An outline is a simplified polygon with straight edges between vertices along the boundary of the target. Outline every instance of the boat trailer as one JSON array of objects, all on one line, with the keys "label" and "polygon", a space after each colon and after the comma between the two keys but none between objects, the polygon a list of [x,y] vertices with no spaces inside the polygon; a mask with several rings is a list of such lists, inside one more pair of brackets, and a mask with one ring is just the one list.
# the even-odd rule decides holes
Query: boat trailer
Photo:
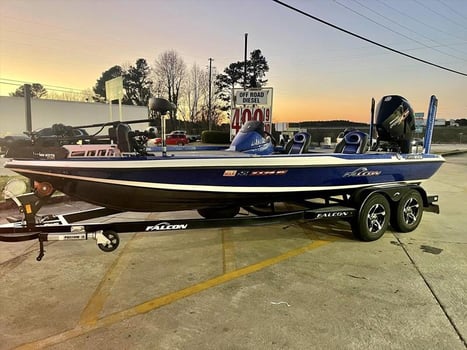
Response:
[{"label": "boat trailer", "polygon": [[322,198],[320,202],[302,201],[292,203],[297,204],[302,208],[288,211],[277,211],[274,202],[264,206],[243,207],[249,215],[226,218],[199,218],[168,220],[144,220],[124,222],[94,223],[79,223],[83,221],[120,213],[119,211],[101,207],[83,211],[59,215],[37,215],[40,208],[47,202],[47,198],[40,197],[37,193],[28,193],[11,198],[17,205],[22,218],[8,217],[9,223],[0,225],[0,242],[19,242],[38,239],[39,245],[39,253],[35,260],[41,261],[45,254],[44,241],[63,241],[95,239],[98,247],[105,252],[111,252],[118,248],[120,240],[118,233],[179,231],[228,227],[255,226],[275,224],[293,221],[342,220],[350,222],[354,236],[363,241],[373,241],[379,239],[385,232],[389,224],[398,232],[409,232],[414,230],[420,222],[423,211],[439,213],[437,194],[428,196],[420,186],[409,184],[396,184],[382,186],[371,186],[360,189],[349,195],[342,195],[342,199],[333,196]]}]

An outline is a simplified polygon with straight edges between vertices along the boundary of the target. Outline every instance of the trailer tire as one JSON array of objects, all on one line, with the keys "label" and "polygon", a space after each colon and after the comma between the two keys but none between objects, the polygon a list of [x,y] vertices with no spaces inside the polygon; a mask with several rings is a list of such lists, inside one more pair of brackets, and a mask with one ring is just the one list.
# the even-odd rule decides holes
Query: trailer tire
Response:
[{"label": "trailer tire", "polygon": [[401,199],[397,204],[395,208],[395,212],[392,214],[391,223],[392,227],[398,232],[410,232],[416,229],[420,223],[422,218],[423,212],[423,200],[420,192],[414,189],[412,189],[404,194]]},{"label": "trailer tire", "polygon": [[111,252],[115,250],[116,250],[119,245],[120,239],[119,241],[119,236],[115,231],[111,230],[107,230],[102,232],[102,233],[106,238],[110,240],[110,244],[98,244],[99,249],[100,249],[105,252]]},{"label": "trailer tire", "polygon": [[390,216],[390,206],[388,201],[385,196],[379,193],[373,193],[365,199],[360,208],[357,216],[352,223],[352,229],[354,236],[363,241],[373,241],[379,239],[385,232],[389,224]]}]

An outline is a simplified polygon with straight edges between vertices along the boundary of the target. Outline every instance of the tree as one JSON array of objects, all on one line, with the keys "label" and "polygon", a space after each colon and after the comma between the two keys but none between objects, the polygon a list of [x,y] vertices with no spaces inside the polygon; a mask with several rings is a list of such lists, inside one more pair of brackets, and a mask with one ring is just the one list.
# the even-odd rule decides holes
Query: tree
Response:
[{"label": "tree", "polygon": [[[47,91],[43,86],[42,84],[37,83],[33,83],[31,86],[31,97],[34,98],[41,98],[47,95]],[[23,85],[16,89],[15,93],[10,93],[10,96],[20,97],[24,97],[25,92],[24,91],[24,85]]]},{"label": "tree", "polygon": [[190,122],[197,122],[202,120],[202,109],[206,106],[207,96],[209,88],[208,86],[209,82],[208,72],[202,69],[195,63],[190,70],[186,80],[185,90],[185,94],[184,94],[189,113],[188,113]]},{"label": "tree", "polygon": [[250,53],[250,59],[247,63],[247,68],[248,84],[250,88],[260,88],[266,84],[268,80],[264,79],[265,75],[269,70],[269,67],[265,57],[262,55],[261,50],[257,49]]},{"label": "tree", "polygon": [[262,55],[261,50],[257,49],[250,53],[250,59],[246,61],[247,71],[246,78],[244,73],[245,61],[239,61],[232,63],[226,68],[224,69],[224,73],[217,75],[215,81],[216,91],[216,95],[224,102],[221,108],[225,111],[230,110],[230,101],[233,88],[237,87],[254,88],[260,88],[267,83],[267,79],[264,79],[265,75],[269,70],[269,67],[266,58]]},{"label": "tree", "polygon": [[186,65],[181,57],[174,50],[170,50],[163,53],[155,60],[154,69],[155,78],[157,90],[155,91],[157,95],[166,98],[176,106],[176,110],[170,112],[170,117],[172,128],[176,128],[176,116],[179,105],[179,98],[181,94],[181,88],[186,72]]},{"label": "tree", "polygon": [[127,71],[123,75],[123,84],[125,91],[125,96],[122,102],[126,104],[131,104],[141,106],[147,106],[149,99],[151,95],[151,88],[153,83],[149,76],[150,76],[150,68],[145,59],[141,58],[136,61],[136,66],[130,66]]},{"label": "tree", "polygon": [[224,102],[220,109],[226,111],[230,109],[230,103],[232,91],[241,81],[243,75],[243,71],[241,67],[243,66],[243,62],[237,62],[235,63],[231,63],[228,67],[224,69],[224,73],[218,74],[215,80],[215,88],[216,86],[215,94],[220,100]]},{"label": "tree", "polygon": [[112,79],[122,75],[123,74],[123,70],[121,66],[117,65],[115,65],[106,71],[102,73],[101,77],[97,80],[96,84],[93,89],[95,95],[93,97],[95,101],[97,101],[104,102],[106,94],[105,89],[105,82]]}]

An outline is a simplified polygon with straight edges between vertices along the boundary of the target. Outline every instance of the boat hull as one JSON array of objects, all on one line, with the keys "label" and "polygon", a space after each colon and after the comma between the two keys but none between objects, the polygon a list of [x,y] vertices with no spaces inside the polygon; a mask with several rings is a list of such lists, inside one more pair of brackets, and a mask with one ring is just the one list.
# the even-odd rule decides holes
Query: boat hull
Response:
[{"label": "boat hull", "polygon": [[332,194],[350,194],[359,188],[390,183],[419,183],[431,177],[440,167],[444,159],[435,155],[366,154],[362,155],[323,154],[256,156],[233,155],[221,151],[219,156],[194,157],[146,157],[138,159],[124,158],[92,160],[33,161],[15,160],[7,163],[7,167],[35,181],[49,183],[56,189],[72,197],[117,210],[142,211],[166,211],[252,205],[272,201],[289,201],[320,197]]}]

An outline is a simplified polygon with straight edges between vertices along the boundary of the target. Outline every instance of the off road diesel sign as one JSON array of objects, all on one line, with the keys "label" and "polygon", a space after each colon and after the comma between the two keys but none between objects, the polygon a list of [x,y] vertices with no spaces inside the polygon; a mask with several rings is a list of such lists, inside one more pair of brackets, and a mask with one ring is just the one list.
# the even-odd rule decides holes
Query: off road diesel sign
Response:
[{"label": "off road diesel sign", "polygon": [[273,90],[270,86],[266,88],[254,89],[233,89],[231,104],[232,108],[230,117],[231,135],[232,139],[240,130],[247,121],[254,120],[260,121],[264,123],[265,131],[271,133],[272,129],[272,114]]}]

